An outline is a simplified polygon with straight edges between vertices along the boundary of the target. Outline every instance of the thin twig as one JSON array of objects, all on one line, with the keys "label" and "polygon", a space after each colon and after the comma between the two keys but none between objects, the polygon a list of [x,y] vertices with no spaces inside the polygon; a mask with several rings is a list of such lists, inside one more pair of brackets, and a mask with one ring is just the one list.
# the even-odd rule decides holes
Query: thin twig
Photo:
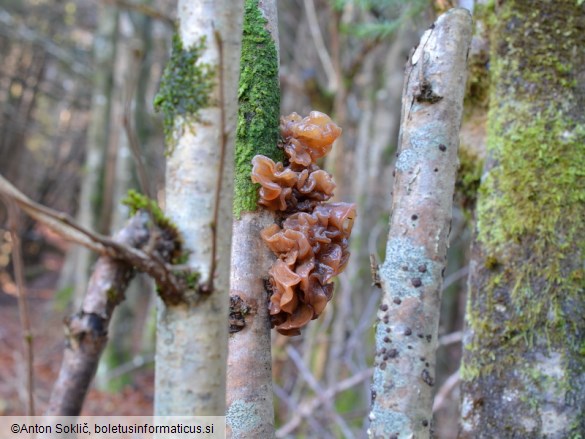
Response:
[{"label": "thin twig", "polygon": [[469,271],[469,265],[466,265],[448,276],[444,279],[442,290],[444,291],[450,287],[453,284],[462,278],[468,275]]},{"label": "thin twig", "polygon": [[[145,166],[142,158],[142,154],[136,132],[131,121],[133,99],[139,76],[134,74],[127,74],[126,97],[124,104],[123,125],[125,129],[129,144],[135,161],[138,178],[142,193],[148,197],[153,199],[149,183]],[[134,51],[136,60],[140,55],[135,52]]]},{"label": "thin twig", "polygon": [[105,377],[105,381],[108,382],[117,378],[121,376],[125,375],[138,369],[154,362],[154,354],[149,354],[147,355],[138,355],[133,358],[128,362],[124,363],[108,372]]},{"label": "thin twig", "polygon": [[[301,374],[307,383],[316,394],[320,394],[323,393],[323,389],[314,376],[305,364],[297,350],[290,344],[287,347],[287,352],[289,356],[293,361]],[[353,433],[347,424],[336,411],[332,403],[332,400],[328,399],[325,403],[327,410],[336,422],[346,438],[350,439],[354,437]]]},{"label": "thin twig", "polygon": [[12,257],[15,279],[18,291],[18,305],[21,325],[23,332],[23,341],[26,354],[26,385],[28,397],[28,401],[27,412],[29,416],[35,416],[34,399],[34,362],[33,335],[31,327],[28,305],[25,286],[23,262],[20,239],[18,235],[18,218],[19,214],[18,209],[13,201],[9,200],[6,203],[8,208],[9,214],[10,233],[12,242]]},{"label": "thin twig", "polygon": [[[274,394],[281,400],[286,404],[289,413],[296,413],[298,409],[298,404],[291,398],[290,394],[281,387],[275,383],[273,383]],[[323,427],[318,423],[316,418],[312,417],[308,417],[307,421],[312,429],[316,431],[322,431]]]},{"label": "thin twig", "polygon": [[306,12],[310,31],[317,53],[322,64],[328,80],[328,90],[332,92],[336,92],[338,85],[338,77],[330,55],[329,54],[325,45],[322,33],[318,21],[314,1],[312,0],[304,0],[304,5]]},{"label": "thin twig", "polygon": [[445,346],[450,344],[461,343],[462,339],[462,336],[463,332],[461,331],[455,331],[457,332],[450,333],[439,337],[439,346]]},{"label": "thin twig", "polygon": [[219,169],[216,185],[212,225],[211,223],[212,235],[211,262],[207,288],[207,292],[212,292],[217,262],[217,226],[219,218],[219,210],[221,193],[225,162],[227,139],[225,115],[224,85],[223,70],[224,72],[223,49],[223,43],[220,33],[216,30],[214,34],[218,48],[218,54],[219,60],[218,64],[219,92],[220,124],[220,146]]},{"label": "thin twig", "polygon": [[447,379],[440,388],[437,393],[435,397],[432,411],[435,413],[443,407],[446,402],[447,398],[454,388],[458,385],[460,381],[459,370],[457,371],[447,378]]},{"label": "thin twig", "polygon": [[315,410],[327,401],[335,397],[335,395],[351,388],[372,376],[373,370],[372,368],[362,370],[362,371],[344,380],[339,382],[334,386],[327,389],[299,407],[292,419],[283,426],[276,432],[276,436],[280,438],[292,433],[300,424],[304,418],[310,417],[314,414]]},{"label": "thin twig", "polygon": [[353,80],[362,67],[363,67],[366,56],[376,48],[377,48],[381,41],[381,37],[377,37],[365,43],[354,59],[352,60],[347,72],[346,76],[347,80]]},{"label": "thin twig", "polygon": [[175,28],[175,21],[171,17],[156,9],[146,4],[140,4],[125,0],[102,0],[104,4],[110,4],[115,5],[120,8],[125,9],[132,12],[136,12],[153,19],[158,20],[171,27]]}]

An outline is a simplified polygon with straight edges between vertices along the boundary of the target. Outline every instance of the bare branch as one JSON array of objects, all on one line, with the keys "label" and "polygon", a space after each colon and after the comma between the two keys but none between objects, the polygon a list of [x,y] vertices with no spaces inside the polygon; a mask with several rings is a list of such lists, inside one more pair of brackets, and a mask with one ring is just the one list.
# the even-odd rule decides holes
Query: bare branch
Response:
[{"label": "bare branch", "polygon": [[155,253],[148,254],[141,250],[115,241],[110,238],[91,231],[79,225],[67,214],[53,210],[31,200],[0,175],[0,194],[12,200],[23,210],[36,220],[48,226],[65,239],[71,240],[103,255],[122,260],[153,277],[160,287],[163,301],[179,302],[183,300],[183,291],[185,291],[185,283],[181,276],[176,275],[180,273],[185,274],[185,267],[179,266],[172,266]]},{"label": "bare branch", "polygon": [[[124,126],[130,147],[136,165],[136,169],[141,190],[143,194],[150,198],[153,198],[149,183],[145,166],[142,158],[142,154],[137,136],[136,131],[131,121],[132,111],[132,105],[134,94],[138,81],[138,75],[128,74],[127,76],[126,91],[126,98],[124,103],[123,126]],[[139,54],[136,49],[133,54],[135,54],[134,61],[139,61],[142,57],[142,50]],[[134,67],[138,68],[138,64]]]},{"label": "bare branch", "polygon": [[327,389],[316,397],[301,405],[291,420],[279,429],[276,433],[276,437],[281,438],[291,434],[300,424],[304,418],[310,418],[321,405],[333,399],[337,394],[349,389],[371,377],[373,369],[365,369],[344,380],[339,382],[334,386]]},{"label": "bare branch", "polygon": [[[67,344],[60,372],[52,392],[47,415],[76,416],[80,414],[85,397],[96,370],[102,352],[107,342],[109,322],[114,309],[124,298],[124,293],[135,272],[132,266],[123,261],[104,255],[99,258],[88,285],[87,292],[80,311],[66,320]],[[116,241],[123,245],[140,247],[147,244],[150,238],[149,224],[149,215],[145,212],[139,212],[116,236]]]},{"label": "bare branch", "polygon": [[338,76],[330,56],[325,45],[317,17],[314,0],[304,0],[304,5],[307,16],[310,32],[314,42],[316,50],[325,72],[328,80],[328,90],[332,92],[336,92],[338,85]]},{"label": "bare branch", "polygon": [[462,339],[462,336],[463,332],[461,331],[457,331],[452,333],[444,335],[440,337],[439,338],[439,345],[441,346],[445,346],[450,344],[461,343]]},{"label": "bare branch", "polygon": [[384,294],[379,308],[376,335],[376,353],[369,435],[373,437],[395,435],[427,438],[431,435],[432,405],[442,284],[449,238],[455,178],[458,164],[457,154],[465,87],[467,54],[471,38],[472,21],[469,12],[463,9],[453,9],[438,18],[434,25],[426,31],[406,66],[398,156],[396,163],[392,215],[385,261],[379,271]]},{"label": "bare branch", "polygon": [[18,220],[19,214],[18,209],[13,201],[8,200],[7,205],[9,216],[9,223],[12,246],[12,259],[16,284],[18,292],[18,305],[21,325],[23,330],[23,341],[26,355],[26,386],[28,397],[28,402],[27,413],[30,417],[35,415],[34,400],[34,353],[33,334],[30,321],[24,277],[24,268],[21,243],[18,232]]},{"label": "bare branch", "polygon": [[117,6],[122,9],[125,9],[132,12],[136,12],[143,15],[162,22],[167,25],[173,28],[175,27],[175,21],[173,18],[149,5],[141,3],[136,3],[131,1],[125,0],[102,0],[104,4],[112,4]]},{"label": "bare branch", "polygon": [[459,369],[456,372],[449,376],[445,382],[440,388],[436,394],[433,406],[433,413],[434,413],[441,409],[445,405],[447,398],[454,388],[459,384],[460,380]]},{"label": "bare branch", "polygon": [[[323,389],[309,369],[308,369],[297,350],[290,344],[287,347],[287,353],[301,374],[303,378],[316,394],[323,394]],[[347,424],[334,409],[331,398],[324,401],[324,402],[330,415],[333,417],[343,433],[345,438],[349,439],[354,437],[353,433]]]},{"label": "bare branch", "polygon": [[59,45],[56,44],[48,38],[25,26],[19,23],[15,19],[9,12],[4,9],[0,9],[0,33],[9,37],[25,41],[41,48],[47,53],[59,61],[64,65],[75,73],[85,78],[89,78],[92,72],[87,64],[77,59],[73,54],[73,49],[69,51]]}]

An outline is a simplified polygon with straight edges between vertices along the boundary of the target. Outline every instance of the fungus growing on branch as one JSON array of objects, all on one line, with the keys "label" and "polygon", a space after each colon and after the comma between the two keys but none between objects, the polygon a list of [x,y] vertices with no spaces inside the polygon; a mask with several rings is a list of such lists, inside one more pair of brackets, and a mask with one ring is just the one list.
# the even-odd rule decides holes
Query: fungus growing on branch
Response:
[{"label": "fungus growing on branch", "polygon": [[281,226],[274,224],[261,231],[262,239],[277,257],[269,272],[272,291],[269,308],[273,326],[283,335],[299,335],[301,327],[320,315],[333,294],[332,278],[343,271],[349,258],[348,241],[356,214],[354,204],[344,203],[323,204],[332,197],[335,184],[331,175],[317,166],[314,161],[324,156],[331,150],[332,144],[341,133],[341,129],[325,114],[313,110],[307,118],[301,118],[297,113],[281,118],[280,126],[284,150],[290,162],[285,165],[258,154],[253,159],[252,181],[260,184],[259,203],[269,209],[284,212],[285,218]]}]

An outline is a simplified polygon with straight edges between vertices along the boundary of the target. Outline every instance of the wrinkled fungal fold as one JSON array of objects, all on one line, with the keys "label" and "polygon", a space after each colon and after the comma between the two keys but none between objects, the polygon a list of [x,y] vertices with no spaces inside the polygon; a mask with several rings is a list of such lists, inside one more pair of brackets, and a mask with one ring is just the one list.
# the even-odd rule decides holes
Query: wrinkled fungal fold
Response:
[{"label": "wrinkled fungal fold", "polygon": [[261,232],[262,239],[277,258],[269,271],[272,293],[269,306],[272,324],[279,333],[286,335],[298,335],[302,327],[322,313],[333,292],[332,278],[343,271],[349,259],[348,241],[356,214],[355,205],[347,203],[323,203],[332,197],[335,184],[331,175],[317,166],[316,160],[325,156],[341,133],[341,129],[325,114],[313,110],[308,117],[303,118],[296,113],[281,118],[280,128],[288,163],[275,162],[260,154],[253,158],[252,182],[260,184],[259,204],[271,210],[283,212],[285,218],[281,226],[273,223]]}]

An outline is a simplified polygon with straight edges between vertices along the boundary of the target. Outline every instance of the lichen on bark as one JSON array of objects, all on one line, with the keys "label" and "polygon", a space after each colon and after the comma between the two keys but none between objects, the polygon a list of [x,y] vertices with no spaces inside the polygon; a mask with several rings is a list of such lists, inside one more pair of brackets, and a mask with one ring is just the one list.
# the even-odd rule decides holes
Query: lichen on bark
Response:
[{"label": "lichen on bark", "polygon": [[174,136],[178,135],[175,129],[176,120],[178,116],[182,117],[187,127],[191,129],[194,122],[200,122],[199,115],[199,110],[210,105],[210,98],[214,86],[215,68],[199,61],[206,46],[206,37],[201,37],[197,43],[188,48],[184,47],[178,32],[173,35],[171,55],[163,73],[159,90],[154,100],[154,108],[163,114],[164,133],[167,146],[167,155],[171,153],[176,143]]},{"label": "lichen on bark", "polygon": [[284,156],[281,150],[277,149],[279,132],[280,93],[278,75],[278,54],[273,38],[265,27],[267,22],[258,6],[258,0],[246,0],[244,18],[239,90],[238,88],[239,110],[236,143],[236,159],[234,205],[234,215],[238,219],[243,211],[256,211],[258,196],[257,192],[259,185],[252,183],[250,179],[252,168],[251,159],[258,154],[264,155],[276,161],[282,161]]}]

